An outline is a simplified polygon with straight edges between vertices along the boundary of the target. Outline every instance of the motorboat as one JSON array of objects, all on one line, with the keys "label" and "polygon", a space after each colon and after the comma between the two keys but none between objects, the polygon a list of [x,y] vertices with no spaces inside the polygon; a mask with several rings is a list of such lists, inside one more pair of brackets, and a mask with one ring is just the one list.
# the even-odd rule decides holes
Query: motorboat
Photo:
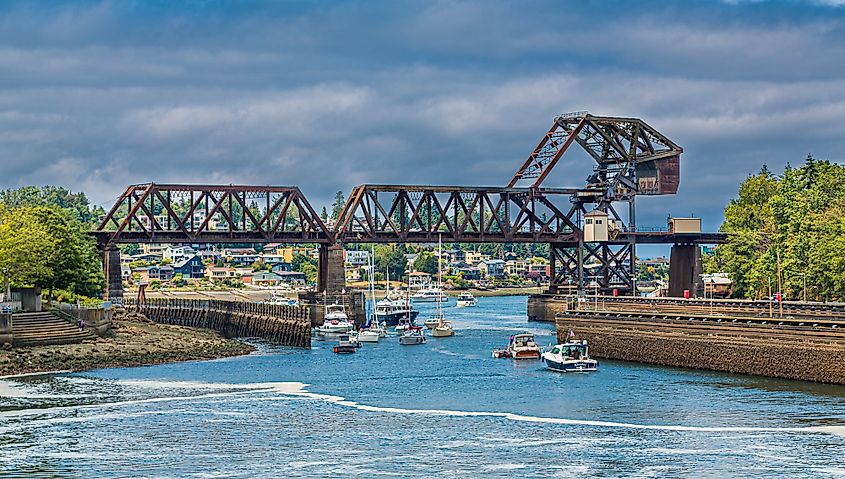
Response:
[{"label": "motorboat", "polygon": [[426,342],[426,338],[422,328],[418,326],[412,326],[404,331],[399,337],[399,341],[400,345],[414,345],[423,344]]},{"label": "motorboat", "polygon": [[534,334],[526,333],[517,334],[510,336],[509,343],[507,347],[503,349],[497,349],[493,351],[492,356],[496,358],[531,359],[539,359],[541,355],[541,348],[536,344]]},{"label": "motorboat", "polygon": [[297,299],[285,297],[285,296],[274,293],[269,299],[265,300],[262,304],[272,305],[295,306],[299,306],[299,302]]},{"label": "motorboat", "polygon": [[459,307],[473,307],[477,305],[477,299],[469,292],[464,292],[457,297],[457,301],[456,306]]},{"label": "motorboat", "polygon": [[408,318],[412,321],[416,319],[419,314],[419,311],[414,310],[411,302],[405,299],[399,298],[392,298],[389,296],[375,304],[375,318],[378,323],[384,323],[388,326],[396,326],[402,318]]},{"label": "motorboat", "polygon": [[419,290],[410,297],[415,302],[433,302],[437,303],[448,302],[448,297],[440,287],[432,287]]},{"label": "motorboat", "polygon": [[423,324],[424,324],[425,328],[432,329],[437,326],[437,325],[439,321],[438,317],[434,316],[433,317],[426,319]]},{"label": "motorboat", "polygon": [[588,372],[597,371],[598,367],[598,361],[589,357],[587,341],[568,340],[567,342],[554,346],[551,350],[543,353],[541,358],[546,364],[547,369],[558,372]]},{"label": "motorboat", "polygon": [[354,325],[350,322],[343,306],[336,304],[326,305],[326,312],[324,316],[324,324],[316,328],[317,332],[323,334],[328,334],[349,333],[354,329]]},{"label": "motorboat", "polygon": [[340,335],[338,342],[333,348],[333,352],[339,354],[349,354],[354,353],[357,347],[360,347],[360,343],[355,342],[350,335]]},{"label": "motorboat", "polygon": [[368,329],[363,329],[358,332],[357,339],[361,342],[367,342],[376,343],[380,340],[381,336],[378,330]]}]

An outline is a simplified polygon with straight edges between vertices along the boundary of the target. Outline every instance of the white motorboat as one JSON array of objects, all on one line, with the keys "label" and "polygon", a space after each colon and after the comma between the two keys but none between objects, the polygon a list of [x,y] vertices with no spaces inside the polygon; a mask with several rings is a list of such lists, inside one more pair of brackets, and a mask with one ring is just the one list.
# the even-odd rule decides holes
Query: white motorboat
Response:
[{"label": "white motorboat", "polygon": [[399,341],[400,345],[414,345],[423,344],[426,342],[426,338],[422,328],[418,326],[412,326],[401,334],[399,337]]},{"label": "white motorboat", "polygon": [[381,335],[377,330],[363,329],[358,332],[357,339],[361,342],[367,342],[376,343],[380,341]]},{"label": "white motorboat", "polygon": [[598,361],[590,358],[588,352],[587,340],[577,341],[571,339],[564,343],[556,345],[549,351],[542,354],[541,358],[546,364],[547,369],[558,372],[588,372],[597,371],[598,367]]},{"label": "white motorboat", "polygon": [[534,334],[530,333],[513,334],[510,338],[508,346],[504,349],[500,349],[494,350],[492,354],[494,358],[532,359],[539,359],[541,355],[541,348],[536,344]]},{"label": "white motorboat", "polygon": [[352,331],[354,329],[354,325],[349,321],[344,309],[343,305],[334,304],[326,306],[326,312],[324,316],[324,324],[316,328],[318,333],[327,334],[347,333]]},{"label": "white motorboat", "polygon": [[448,302],[448,297],[439,286],[430,288],[421,289],[411,296],[411,299],[415,302],[434,302],[439,303]]},{"label": "white motorboat", "polygon": [[437,326],[439,320],[436,316],[432,316],[434,317],[429,318],[424,321],[424,326],[429,329],[432,329]]},{"label": "white motorboat", "polygon": [[473,307],[477,305],[477,299],[469,292],[465,292],[458,295],[456,306],[459,307]]},{"label": "white motorboat", "polygon": [[355,352],[356,348],[360,347],[360,343],[355,339],[349,335],[340,335],[338,342],[333,348],[333,352],[339,354],[349,354]]}]

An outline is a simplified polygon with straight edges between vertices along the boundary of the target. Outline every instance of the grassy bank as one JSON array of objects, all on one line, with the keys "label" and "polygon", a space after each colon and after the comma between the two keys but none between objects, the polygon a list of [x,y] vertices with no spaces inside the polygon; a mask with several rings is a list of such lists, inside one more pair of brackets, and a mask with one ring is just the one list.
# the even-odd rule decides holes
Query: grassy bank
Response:
[{"label": "grassy bank", "polygon": [[114,320],[112,333],[108,337],[91,340],[78,344],[32,347],[0,351],[0,375],[6,375],[63,370],[76,371],[111,367],[138,366],[180,361],[213,359],[247,354],[253,351],[252,347],[238,341],[227,339],[212,331],[153,323],[141,318],[127,318]]}]

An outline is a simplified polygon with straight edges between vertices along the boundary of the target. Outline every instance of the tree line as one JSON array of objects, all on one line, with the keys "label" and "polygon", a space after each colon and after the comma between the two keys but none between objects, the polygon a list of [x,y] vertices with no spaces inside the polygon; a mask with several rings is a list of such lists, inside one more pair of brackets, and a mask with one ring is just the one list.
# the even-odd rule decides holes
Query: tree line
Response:
[{"label": "tree line", "polygon": [[84,193],[73,193],[63,188],[50,186],[38,187],[29,186],[17,189],[8,189],[0,192],[0,277],[12,287],[40,287],[49,291],[51,296],[54,290],[63,290],[74,295],[97,297],[103,290],[104,282],[100,256],[93,238],[87,232],[92,228],[103,213],[102,208],[91,205]]},{"label": "tree line", "polygon": [[782,174],[776,175],[765,166],[757,174],[749,176],[740,186],[737,197],[727,205],[721,230],[730,234],[727,244],[715,247],[715,253],[705,259],[705,270],[729,272],[733,281],[733,294],[738,297],[753,298],[767,297],[780,289],[788,300],[802,299],[806,290],[807,300],[841,301],[845,298],[845,166],[827,161],[818,161],[809,154],[803,165],[797,168],[787,165]]}]

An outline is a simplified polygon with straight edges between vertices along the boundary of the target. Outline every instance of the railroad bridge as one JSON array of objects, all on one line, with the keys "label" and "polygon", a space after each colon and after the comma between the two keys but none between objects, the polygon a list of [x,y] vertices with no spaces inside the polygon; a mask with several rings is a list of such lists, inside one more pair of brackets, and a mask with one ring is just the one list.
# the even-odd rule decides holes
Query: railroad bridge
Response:
[{"label": "railroad bridge", "polygon": [[[673,244],[671,261],[672,283],[670,294],[677,295],[694,284],[698,249],[695,245],[725,243],[725,233],[684,233],[639,228],[636,223],[636,197],[676,194],[679,184],[681,147],[638,118],[594,116],[584,111],[557,116],[548,130],[505,187],[361,184],[353,189],[333,228],[327,227],[297,186],[139,184],[128,187],[93,232],[103,253],[108,299],[123,298],[118,243],[306,243],[320,245],[318,290],[327,294],[344,289],[342,245],[350,243],[430,243],[436,241],[474,243],[549,243],[552,271],[550,294],[567,287],[583,291],[588,281],[600,291],[635,292],[636,244],[651,243]],[[592,172],[583,186],[562,188],[543,186],[551,172],[574,143],[594,161]],[[585,242],[584,215],[593,211],[605,213],[613,225],[608,240]]]}]

